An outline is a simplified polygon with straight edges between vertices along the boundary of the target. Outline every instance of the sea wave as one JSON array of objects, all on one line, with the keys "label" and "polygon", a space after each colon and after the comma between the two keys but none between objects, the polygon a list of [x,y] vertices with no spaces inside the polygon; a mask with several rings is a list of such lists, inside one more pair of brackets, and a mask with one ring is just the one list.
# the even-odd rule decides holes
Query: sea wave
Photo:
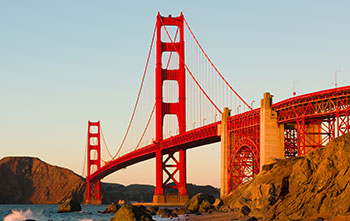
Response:
[{"label": "sea wave", "polygon": [[42,215],[42,211],[37,212],[33,213],[30,209],[25,210],[27,211],[17,210],[10,210],[13,212],[5,217],[4,216],[4,221],[21,221],[29,219],[36,220],[43,220],[46,218]]}]

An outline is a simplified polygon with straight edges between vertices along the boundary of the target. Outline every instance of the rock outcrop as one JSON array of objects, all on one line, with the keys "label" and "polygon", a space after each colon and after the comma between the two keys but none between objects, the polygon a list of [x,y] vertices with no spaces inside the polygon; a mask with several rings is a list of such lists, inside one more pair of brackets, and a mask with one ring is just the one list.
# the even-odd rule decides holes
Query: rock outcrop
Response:
[{"label": "rock outcrop", "polygon": [[153,220],[151,215],[145,211],[147,211],[148,210],[142,207],[138,207],[133,205],[124,205],[126,206],[122,206],[116,213],[114,217],[109,220],[114,221],[151,221]]},{"label": "rock outcrop", "polygon": [[328,218],[332,218],[340,214],[344,214],[350,212],[350,151],[350,135],[349,133],[335,139],[327,144],[325,148],[314,150],[305,156],[286,159],[272,164],[264,166],[263,170],[251,181],[242,185],[238,188],[230,193],[228,197],[224,199],[224,205],[229,207],[234,210],[239,210],[240,216],[250,216],[261,217],[265,220],[295,220],[304,219],[309,217]]},{"label": "rock outcrop", "polygon": [[60,205],[58,209],[58,213],[73,212],[77,211],[81,211],[81,207],[80,203],[72,199],[68,199]]},{"label": "rock outcrop", "polygon": [[113,202],[102,212],[103,214],[108,213],[116,213],[120,207],[120,206]]},{"label": "rock outcrop", "polygon": [[196,213],[201,212],[199,213],[207,212],[208,210],[212,208],[212,204],[215,202],[215,198],[212,196],[207,194],[199,193],[194,196],[188,201],[187,201],[185,205],[185,209],[191,213]]}]

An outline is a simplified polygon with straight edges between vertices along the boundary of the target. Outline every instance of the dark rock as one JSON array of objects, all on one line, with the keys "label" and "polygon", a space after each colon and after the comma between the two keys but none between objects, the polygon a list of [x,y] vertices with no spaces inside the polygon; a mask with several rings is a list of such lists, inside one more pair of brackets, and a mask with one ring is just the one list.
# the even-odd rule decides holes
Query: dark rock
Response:
[{"label": "dark rock", "polygon": [[153,221],[152,216],[148,213],[144,211],[144,208],[140,207],[142,208],[132,205],[124,205],[126,206],[122,206],[116,213],[114,217],[109,220],[114,221],[138,221]]},{"label": "dark rock", "polygon": [[142,205],[138,206],[138,207],[143,213],[147,213],[150,214],[150,213],[147,208],[148,207],[146,207]]},{"label": "dark rock", "polygon": [[242,217],[248,216],[250,214],[251,210],[248,206],[243,206],[240,210],[239,216]]},{"label": "dark rock", "polygon": [[174,213],[178,215],[183,215],[188,214],[191,212],[189,211],[184,208],[180,208],[180,209],[177,208],[173,210],[173,214]]},{"label": "dark rock", "polygon": [[149,208],[147,208],[148,212],[152,215],[156,215],[158,210],[159,210],[159,207],[157,206],[153,206]]},{"label": "dark rock", "polygon": [[257,218],[253,216],[254,217],[250,217],[247,221],[254,221],[259,220]]},{"label": "dark rock", "polygon": [[81,208],[80,203],[72,199],[68,199],[60,205],[58,209],[58,213],[71,212],[77,211],[81,211]]},{"label": "dark rock", "polygon": [[159,215],[163,218],[169,218],[173,212],[172,210],[165,208],[163,209],[159,209],[156,214],[157,215]]},{"label": "dark rock", "polygon": [[163,218],[173,218],[178,217],[178,215],[172,211],[170,210],[168,210],[164,212],[161,216]]},{"label": "dark rock", "polygon": [[204,203],[206,204],[209,203],[210,205],[214,203],[215,202],[215,198],[213,196],[201,193],[199,193],[194,196],[188,201],[186,202],[185,207],[186,210],[190,211],[190,213],[197,213],[203,201],[208,201]]},{"label": "dark rock", "polygon": [[116,213],[120,207],[120,206],[113,202],[101,213]]}]

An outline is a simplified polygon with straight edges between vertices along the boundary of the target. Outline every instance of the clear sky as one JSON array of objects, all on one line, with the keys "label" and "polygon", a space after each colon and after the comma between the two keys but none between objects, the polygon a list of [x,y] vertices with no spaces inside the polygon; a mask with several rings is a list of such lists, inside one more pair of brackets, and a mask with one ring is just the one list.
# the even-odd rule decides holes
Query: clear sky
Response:
[{"label": "clear sky", "polygon": [[[227,79],[247,101],[256,100],[256,106],[265,91],[270,91],[274,96],[275,102],[292,96],[293,81],[296,81],[296,93],[300,94],[334,87],[334,74],[338,69],[338,86],[350,85],[350,1],[313,0],[273,1],[163,1],[89,1],[85,0],[39,1],[0,0],[0,156],[36,156],[49,163],[69,168],[81,175],[82,170],[85,140],[88,120],[101,120],[105,136],[109,146],[118,146],[125,131],[138,90],[157,13],[177,15],[182,11],[199,40],[210,57]],[[220,151],[218,144],[187,151],[188,183],[219,185]],[[134,183],[154,184],[155,178],[154,160],[149,160],[111,175],[105,181],[127,184]]]}]

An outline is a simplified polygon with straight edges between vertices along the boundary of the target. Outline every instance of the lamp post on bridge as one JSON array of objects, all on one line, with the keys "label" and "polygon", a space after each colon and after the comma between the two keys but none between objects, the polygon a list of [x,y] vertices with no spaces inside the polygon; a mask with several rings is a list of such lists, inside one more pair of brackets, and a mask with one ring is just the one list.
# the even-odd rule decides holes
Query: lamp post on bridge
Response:
[{"label": "lamp post on bridge", "polygon": [[337,73],[342,71],[340,70],[336,70],[335,73],[335,83],[334,84],[336,89],[338,85],[337,82]]},{"label": "lamp post on bridge", "polygon": [[293,81],[293,96],[296,96],[296,91],[295,87],[296,83],[300,82],[298,81]]},{"label": "lamp post on bridge", "polygon": [[254,99],[251,103],[251,107],[253,110],[253,104],[255,101]]}]

